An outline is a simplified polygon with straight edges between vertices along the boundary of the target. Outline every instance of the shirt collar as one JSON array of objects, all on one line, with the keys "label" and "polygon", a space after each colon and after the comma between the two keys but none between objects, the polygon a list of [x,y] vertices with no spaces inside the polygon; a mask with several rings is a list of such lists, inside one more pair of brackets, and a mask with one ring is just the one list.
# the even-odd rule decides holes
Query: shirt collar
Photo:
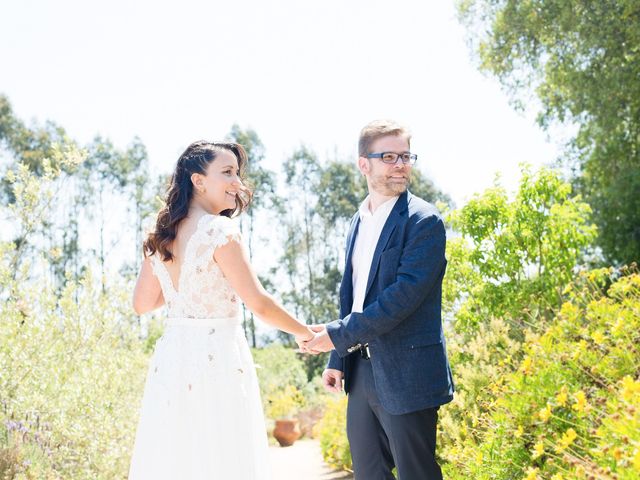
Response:
[{"label": "shirt collar", "polygon": [[369,208],[369,202],[370,198],[371,197],[367,196],[360,206],[359,211],[360,222],[365,218],[369,218],[383,216],[387,217],[393,208],[399,197],[394,197],[386,201],[378,207],[374,213],[372,214]]}]

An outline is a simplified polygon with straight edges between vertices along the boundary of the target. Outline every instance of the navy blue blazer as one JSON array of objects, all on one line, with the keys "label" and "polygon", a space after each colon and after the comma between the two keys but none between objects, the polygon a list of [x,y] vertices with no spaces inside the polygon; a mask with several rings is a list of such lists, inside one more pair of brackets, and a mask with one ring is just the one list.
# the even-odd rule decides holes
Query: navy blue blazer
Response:
[{"label": "navy blue blazer", "polygon": [[441,315],[442,280],[446,269],[445,249],[446,237],[443,220],[435,207],[406,191],[398,198],[383,228],[375,250],[368,279],[362,313],[351,312],[353,300],[352,269],[352,253],[360,221],[358,212],[353,218],[347,240],[346,263],[340,289],[340,319],[327,324],[327,331],[335,347],[331,354],[327,367],[344,371],[345,391],[349,393],[350,371],[359,346],[368,342],[376,390],[382,406],[391,414],[403,414],[448,403],[453,399],[454,385],[446,351]]}]

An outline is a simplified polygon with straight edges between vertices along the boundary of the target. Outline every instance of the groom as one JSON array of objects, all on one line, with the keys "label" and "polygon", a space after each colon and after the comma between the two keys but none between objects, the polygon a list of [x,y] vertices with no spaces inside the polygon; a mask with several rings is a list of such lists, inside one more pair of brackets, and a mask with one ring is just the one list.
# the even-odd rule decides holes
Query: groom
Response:
[{"label": "groom", "polygon": [[442,480],[441,470],[436,461],[436,429],[439,406],[452,401],[454,388],[447,357],[441,319],[441,288],[446,266],[444,223],[435,207],[406,191],[417,155],[410,153],[410,133],[403,127],[391,121],[374,121],[365,126],[360,133],[358,167],[367,180],[369,194],[353,218],[347,239],[346,264],[340,290],[340,319],[329,323],[304,348],[312,352],[332,351],[327,368],[323,373],[323,383],[328,390],[339,392],[344,378],[344,389],[348,394],[347,429],[356,480],[393,479],[392,470],[395,465],[401,480]]}]

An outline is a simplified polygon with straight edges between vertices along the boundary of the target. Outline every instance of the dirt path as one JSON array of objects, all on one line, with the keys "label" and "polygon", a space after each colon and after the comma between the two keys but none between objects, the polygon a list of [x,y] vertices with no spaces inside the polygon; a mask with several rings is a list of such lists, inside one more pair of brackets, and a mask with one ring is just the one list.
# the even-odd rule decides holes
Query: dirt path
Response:
[{"label": "dirt path", "polygon": [[270,447],[270,455],[273,480],[353,480],[352,476],[346,472],[334,471],[325,464],[322,458],[318,441],[313,440],[301,440],[289,447],[284,448],[277,446]]}]

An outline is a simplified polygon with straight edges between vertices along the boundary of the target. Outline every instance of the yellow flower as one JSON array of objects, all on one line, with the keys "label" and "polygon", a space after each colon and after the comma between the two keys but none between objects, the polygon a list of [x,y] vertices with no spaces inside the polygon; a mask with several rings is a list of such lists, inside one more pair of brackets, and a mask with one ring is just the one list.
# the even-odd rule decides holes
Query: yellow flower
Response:
[{"label": "yellow flower", "polygon": [[618,447],[616,447],[613,451],[613,457],[618,461],[620,461],[622,459],[623,455],[623,450]]},{"label": "yellow flower", "polygon": [[600,344],[604,343],[604,335],[599,331],[597,331],[593,333],[591,337],[594,341],[595,343]]},{"label": "yellow flower", "polygon": [[521,372],[525,375],[531,374],[532,370],[533,362],[531,358],[532,357],[526,356],[524,359],[520,368]]},{"label": "yellow flower", "polygon": [[588,405],[586,400],[586,396],[583,391],[580,390],[574,394],[574,398],[576,403],[572,406],[573,410],[577,411],[578,412],[584,412]]},{"label": "yellow flower", "polygon": [[581,465],[577,465],[575,471],[575,475],[576,477],[581,479],[586,477],[586,472],[583,466]]},{"label": "yellow flower", "polygon": [[622,380],[622,385],[623,387],[622,392],[622,396],[625,401],[630,402],[633,398],[637,398],[640,394],[640,381],[635,381],[629,376],[625,376]]},{"label": "yellow flower", "polygon": [[547,422],[551,416],[552,412],[551,406],[548,403],[545,408],[541,409],[538,413],[538,415],[543,422]]},{"label": "yellow flower", "polygon": [[557,395],[556,398],[556,402],[557,402],[559,406],[565,406],[568,399],[568,392],[566,386],[563,386],[560,391]]},{"label": "yellow flower", "polygon": [[523,436],[524,430],[522,426],[520,425],[519,425],[514,435],[515,435],[516,438],[519,438]]},{"label": "yellow flower", "polygon": [[577,437],[577,434],[573,428],[569,428],[563,435],[559,442],[559,444],[557,447],[558,452],[562,452],[572,444]]},{"label": "yellow flower", "polygon": [[640,472],[640,449],[637,449],[635,452],[633,459],[633,463],[634,469]]},{"label": "yellow flower", "polygon": [[477,464],[482,464],[483,460],[483,453],[480,451],[478,451],[475,458]]},{"label": "yellow flower", "polygon": [[551,478],[551,480],[564,480],[564,477],[559,473],[555,473]]},{"label": "yellow flower", "polygon": [[540,457],[545,453],[544,449],[544,445],[542,441],[538,441],[534,446],[533,452],[532,459],[536,459]]},{"label": "yellow flower", "polygon": [[537,474],[540,470],[537,468],[529,467],[526,473],[526,476],[524,480],[538,480],[538,478],[539,478]]}]

